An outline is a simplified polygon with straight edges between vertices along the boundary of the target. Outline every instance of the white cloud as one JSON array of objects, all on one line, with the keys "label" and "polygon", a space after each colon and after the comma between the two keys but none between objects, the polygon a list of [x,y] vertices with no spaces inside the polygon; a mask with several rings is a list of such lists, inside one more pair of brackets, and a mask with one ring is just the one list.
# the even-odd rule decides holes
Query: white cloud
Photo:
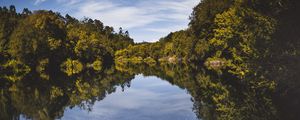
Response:
[{"label": "white cloud", "polygon": [[70,6],[78,3],[82,1],[83,0],[55,0],[59,3],[63,3],[68,6]]},{"label": "white cloud", "polygon": [[[130,31],[133,29],[138,29],[142,31],[154,32],[158,32],[162,33],[167,34],[172,31],[176,31],[187,27],[188,19],[192,11],[192,8],[201,0],[138,0],[133,1],[129,0],[127,1],[119,0],[55,0],[59,3],[63,5],[67,5],[71,15],[73,15],[78,18],[88,17],[94,19],[98,19],[102,21],[106,25],[112,26],[117,29],[117,28],[122,27]],[[144,39],[160,39],[156,37],[146,38]],[[131,36],[134,38],[141,38],[142,36]],[[169,23],[173,23],[176,25],[165,25]],[[40,1],[46,1],[44,0],[37,0]],[[140,39],[136,41],[141,41]]]},{"label": "white cloud", "polygon": [[64,3],[69,5],[73,5],[77,4],[78,8],[76,8],[74,13],[77,17],[81,17],[86,16],[95,19],[100,19],[105,23],[117,27],[123,26],[128,29],[136,27],[142,27],[149,24],[162,21],[186,21],[191,12],[193,7],[198,2],[195,0],[183,0],[179,1],[169,0],[163,1],[153,0],[135,1],[134,5],[125,5],[121,4],[116,0],[84,0],[86,1],[78,0],[56,0],[60,3]]},{"label": "white cloud", "polygon": [[138,7],[128,6],[121,6],[120,4],[107,1],[95,2],[96,1],[91,1],[86,3],[85,3],[81,6],[79,8],[75,15],[79,17],[84,16],[96,19],[100,19],[102,21],[106,24],[114,27],[117,28],[122,26],[128,29],[131,28],[143,26],[158,20],[157,16],[150,15],[145,13],[147,12],[143,9],[139,9]]},{"label": "white cloud", "polygon": [[37,5],[41,3],[47,1],[45,0],[35,0],[34,6],[35,5]]}]

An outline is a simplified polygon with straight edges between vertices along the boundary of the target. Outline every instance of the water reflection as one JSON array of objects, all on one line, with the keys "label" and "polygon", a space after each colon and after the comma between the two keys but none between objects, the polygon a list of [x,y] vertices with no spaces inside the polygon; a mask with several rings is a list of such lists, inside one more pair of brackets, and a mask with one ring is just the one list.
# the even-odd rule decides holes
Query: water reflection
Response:
[{"label": "water reflection", "polygon": [[122,92],[122,88],[118,88],[115,93],[109,95],[104,99],[100,102],[95,103],[91,112],[87,113],[79,109],[71,110],[67,110],[63,119],[88,119],[119,120],[176,120],[196,120],[196,116],[192,113],[192,103],[190,100],[190,96],[184,91],[175,86],[171,86],[168,82],[160,80],[162,79],[155,77],[145,77],[141,75],[137,75],[131,82],[131,87]]},{"label": "water reflection", "polygon": [[2,120],[18,119],[21,115],[27,119],[41,119],[43,120],[60,118],[64,115],[64,111],[67,107],[71,108],[76,107],[89,111],[95,102],[103,99],[107,94],[111,94],[116,90],[116,86],[126,86],[129,82],[134,76],[123,73],[118,73],[115,69],[111,68],[103,71],[102,73],[94,74],[93,72],[87,71],[85,73],[75,76],[69,77],[63,74],[55,73],[55,75],[51,75],[49,80],[45,80],[40,78],[38,74],[33,73],[29,74],[21,80],[14,83],[6,82],[8,80],[1,80],[1,89],[0,116]]},{"label": "water reflection", "polygon": [[[295,90],[299,84],[298,80],[300,77],[295,71],[299,71],[299,66],[294,70],[287,67],[285,72],[279,71],[273,68],[265,69],[267,66],[260,66],[264,68],[257,69],[257,71],[262,71],[253,76],[247,76],[246,78],[240,79],[234,77],[227,74],[219,74],[197,66],[177,65],[162,65],[153,67],[145,65],[141,65],[137,66],[128,64],[116,67],[121,71],[125,71],[129,73],[142,73],[146,75],[154,75],[167,80],[171,83],[176,85],[183,89],[187,89],[188,93],[193,97],[194,106],[193,109],[199,119],[209,120],[222,119],[226,120],[231,119],[241,120],[248,119],[261,119],[265,120],[284,119],[288,118],[290,119],[297,120],[299,116],[296,109],[300,107],[297,101],[300,100],[296,97],[292,95],[299,95]],[[293,104],[287,101],[292,98]],[[286,112],[291,108],[294,110],[290,112]],[[290,77],[294,79],[285,80]],[[289,82],[284,84],[280,82]],[[292,83],[292,86],[286,85]],[[286,91],[287,93],[283,93],[282,91]],[[289,76],[293,74],[293,77]]]},{"label": "water reflection", "polygon": [[[198,66],[189,65],[171,64],[152,66],[140,64],[140,65],[123,64],[101,69],[101,71],[96,71],[83,70],[80,74],[76,74],[71,76],[62,72],[53,71],[49,73],[42,72],[48,75],[47,79],[43,78],[40,74],[32,72],[26,75],[22,74],[21,79],[14,82],[7,80],[6,74],[1,74],[0,87],[0,119],[6,120],[23,118],[28,119],[87,119],[130,120],[134,119],[145,120],[151,119],[172,120],[188,120],[201,119],[205,120],[226,119],[233,119],[238,120],[243,119],[262,119],[266,120],[283,119],[296,120],[300,117],[297,110],[300,108],[299,100],[299,80],[300,76],[296,73],[300,67],[296,64],[288,66],[280,71],[273,69],[262,70],[268,67],[265,66],[257,71],[267,71],[269,76],[263,75],[249,76],[242,79],[238,79],[226,74],[221,74],[210,71]],[[274,78],[274,81],[267,81],[266,78]],[[13,75],[10,71],[9,75]]]}]

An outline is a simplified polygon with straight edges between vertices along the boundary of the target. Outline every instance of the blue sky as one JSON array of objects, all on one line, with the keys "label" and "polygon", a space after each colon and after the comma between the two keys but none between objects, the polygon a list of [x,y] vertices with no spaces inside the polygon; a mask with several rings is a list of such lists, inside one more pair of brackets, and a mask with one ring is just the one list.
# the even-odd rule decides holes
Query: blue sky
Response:
[{"label": "blue sky", "polygon": [[148,42],[153,42],[159,40],[159,38],[166,36],[170,32],[179,30],[187,28],[189,20],[188,19],[192,12],[192,8],[198,4],[201,0],[1,0],[0,5],[3,6],[15,5],[18,11],[20,11],[24,8],[28,8],[31,10],[37,10],[42,9],[51,10],[59,12],[63,15],[68,14],[82,20],[83,17],[88,17],[94,19],[98,19],[102,21],[105,25],[112,26],[117,30],[121,27],[126,30],[129,30],[130,36],[137,42],[147,41]]}]

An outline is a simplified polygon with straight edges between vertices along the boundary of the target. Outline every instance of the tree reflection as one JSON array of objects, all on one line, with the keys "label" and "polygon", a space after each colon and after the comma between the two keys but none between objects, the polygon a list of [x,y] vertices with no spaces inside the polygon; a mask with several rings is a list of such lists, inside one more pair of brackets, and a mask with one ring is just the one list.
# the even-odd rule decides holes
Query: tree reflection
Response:
[{"label": "tree reflection", "polygon": [[[121,70],[126,70],[130,73],[142,74],[150,76],[157,76],[183,89],[186,89],[191,96],[194,103],[194,111],[197,115],[199,119],[210,120],[220,119],[228,120],[261,119],[266,120],[283,119],[282,114],[286,115],[280,107],[284,107],[284,110],[288,111],[289,106],[285,106],[280,104],[286,104],[289,96],[298,92],[292,92],[289,94],[285,94],[281,91],[277,90],[282,89],[280,81],[285,81],[284,76],[274,72],[269,72],[263,69],[257,69],[257,73],[242,79],[230,75],[225,73],[221,74],[213,71],[210,71],[198,66],[188,65],[171,65],[169,64],[157,66],[141,65],[136,66],[131,64],[122,66],[128,68],[117,68]],[[293,105],[294,110],[300,107],[295,101]],[[290,73],[285,75],[291,75],[293,71],[289,71]],[[278,97],[282,100],[277,103]],[[299,74],[295,79],[300,78]],[[297,115],[295,112],[290,114]],[[292,119],[296,119],[294,115]]]},{"label": "tree reflection", "polygon": [[21,115],[26,118],[31,119],[40,119],[44,120],[51,119],[58,119],[62,117],[64,113],[64,111],[67,107],[72,108],[76,106],[86,110],[91,110],[93,105],[97,101],[102,100],[108,94],[115,92],[117,86],[128,86],[129,82],[134,76],[125,73],[121,73],[116,70],[112,67],[113,68],[106,69],[101,72],[96,74],[92,71],[85,71],[84,73],[76,75],[69,77],[62,73],[54,73],[57,75],[50,75],[50,79],[46,81],[38,75],[40,74],[30,73],[21,80],[13,83],[1,78],[0,101],[0,119],[18,119]]},{"label": "tree reflection", "polygon": [[[95,102],[102,100],[109,94],[115,92],[117,86],[121,86],[124,92],[125,87],[130,87],[130,81],[138,74],[142,74],[145,76],[156,76],[187,91],[192,96],[193,110],[199,119],[208,120],[221,119],[219,120],[261,119],[265,120],[282,119],[287,118],[292,120],[300,118],[296,111],[300,105],[298,104],[299,86],[298,78],[300,77],[297,73],[300,69],[299,65],[296,61],[291,64],[273,63],[272,69],[264,64],[257,64],[256,68],[256,72],[243,78],[235,77],[225,72],[216,72],[212,70],[208,70],[202,66],[178,64],[164,64],[156,65],[142,64],[136,65],[128,63],[124,64],[119,64],[113,67],[103,68],[99,71],[94,71],[91,69],[85,69],[78,73],[70,76],[66,73],[62,72],[49,72],[41,68],[42,73],[48,75],[48,80],[41,76],[41,73],[32,72],[26,75],[21,74],[21,79],[13,82],[5,77],[7,73],[1,74],[0,91],[0,119],[19,119],[21,116],[30,119],[58,119],[62,117],[66,108],[71,108],[78,107],[85,110],[91,111]],[[12,71],[8,75],[14,75]]]}]

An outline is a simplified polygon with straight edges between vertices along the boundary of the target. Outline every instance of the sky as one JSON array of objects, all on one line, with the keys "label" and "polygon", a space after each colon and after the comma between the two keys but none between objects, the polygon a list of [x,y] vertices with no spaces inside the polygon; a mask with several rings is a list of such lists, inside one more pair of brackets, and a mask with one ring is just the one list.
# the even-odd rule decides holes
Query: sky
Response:
[{"label": "sky", "polygon": [[105,25],[112,26],[118,32],[119,27],[129,31],[130,35],[134,40],[136,42],[154,42],[159,40],[159,38],[163,37],[172,32],[187,28],[189,21],[189,16],[191,15],[193,7],[197,5],[201,0],[0,0],[0,5],[3,6],[15,5],[18,11],[22,11],[24,7],[25,8],[29,8],[31,10],[38,10],[42,9],[56,11],[54,12],[59,12],[63,15],[68,14],[78,19],[82,19],[85,17],[101,20]]}]

